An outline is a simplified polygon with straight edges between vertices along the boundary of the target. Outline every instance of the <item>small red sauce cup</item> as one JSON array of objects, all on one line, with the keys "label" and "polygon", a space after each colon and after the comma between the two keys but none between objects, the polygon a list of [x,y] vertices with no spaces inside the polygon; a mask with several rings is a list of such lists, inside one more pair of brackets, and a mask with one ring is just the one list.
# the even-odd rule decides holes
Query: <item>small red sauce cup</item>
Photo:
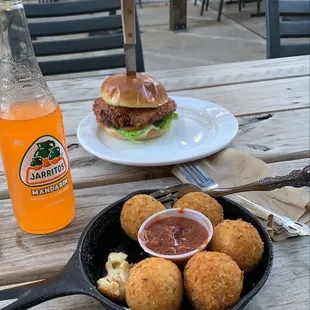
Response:
[{"label": "small red sauce cup", "polygon": [[[182,265],[186,263],[193,255],[201,251],[205,250],[213,235],[213,228],[212,224],[208,218],[201,213],[197,211],[190,209],[185,209],[174,208],[162,211],[161,211],[153,215],[146,220],[141,226],[138,233],[138,241],[143,250],[151,256],[156,257],[167,259],[172,261],[177,264]],[[185,218],[190,219],[200,224],[207,230],[208,234],[208,238],[196,249],[186,253],[173,255],[165,255],[157,253],[147,247],[145,243],[141,237],[143,235],[143,231],[154,221],[165,218],[171,218],[169,217],[178,218]]]}]

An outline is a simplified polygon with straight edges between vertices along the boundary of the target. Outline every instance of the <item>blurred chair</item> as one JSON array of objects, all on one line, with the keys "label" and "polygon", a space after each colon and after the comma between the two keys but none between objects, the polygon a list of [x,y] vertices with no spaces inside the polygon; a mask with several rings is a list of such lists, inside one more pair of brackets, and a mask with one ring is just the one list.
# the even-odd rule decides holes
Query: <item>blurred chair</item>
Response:
[{"label": "blurred chair", "polygon": [[[59,2],[59,0],[39,0],[39,3],[54,3],[52,2],[56,3],[54,2]],[[142,0],[137,1],[139,2],[139,5],[141,9],[143,8],[142,4]],[[196,1],[198,0],[194,0]]]},{"label": "blurred chair", "polygon": [[[202,0],[201,15],[202,16],[203,16],[204,8],[205,6],[205,10],[208,10],[210,0]],[[223,8],[224,0],[220,0],[219,6],[218,15],[217,21],[220,22]],[[246,6],[245,5],[245,0],[238,0],[239,11],[241,11],[242,7]],[[198,4],[197,3],[197,0],[195,0],[194,5]],[[260,1],[262,0],[257,0]]]},{"label": "blurred chair", "polygon": [[[80,1],[37,4],[24,4],[30,32],[32,38],[36,38],[33,45],[36,56],[58,56],[78,53],[87,57],[73,56],[68,59],[38,60],[43,75],[51,75],[92,71],[120,68],[125,67],[125,59],[123,49],[123,44],[122,23],[120,14],[110,16],[106,15],[102,16],[90,15],[97,13],[102,13],[120,10],[120,0],[99,0],[85,1]],[[137,72],[144,72],[144,63],[138,19],[136,17],[136,32],[137,46],[136,50],[137,64]],[[119,49],[122,50],[100,56],[87,56],[83,53],[112,50]],[[65,35],[75,35],[80,33],[80,37],[61,37]],[[39,18],[43,21],[32,20],[32,18]],[[87,33],[92,33],[92,37],[87,37]]]},{"label": "blurred chair", "polygon": [[267,0],[266,10],[267,28],[267,58],[289,57],[290,56],[306,55],[310,54],[310,42],[291,42],[283,43],[281,39],[310,38],[310,0]]},{"label": "blurred chair", "polygon": [[39,3],[54,3],[52,2],[56,3],[54,2],[59,2],[59,0],[39,0]]}]

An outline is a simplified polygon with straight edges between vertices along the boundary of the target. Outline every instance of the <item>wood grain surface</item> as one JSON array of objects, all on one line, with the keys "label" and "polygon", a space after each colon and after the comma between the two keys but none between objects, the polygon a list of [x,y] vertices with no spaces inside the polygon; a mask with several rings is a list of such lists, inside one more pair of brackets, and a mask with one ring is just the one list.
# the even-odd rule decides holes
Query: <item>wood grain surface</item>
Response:
[{"label": "wood grain surface", "polygon": [[[245,83],[245,84],[260,81],[266,81],[294,77],[309,76],[309,56],[294,57],[255,61],[226,64],[207,66],[202,66],[190,68],[150,72],[149,74],[159,79],[165,87],[167,91],[176,91],[202,88]],[[91,77],[49,81],[48,84],[56,99],[60,103],[65,102],[94,100],[100,93],[100,88],[103,81],[106,77],[100,75]]]},{"label": "wood grain surface", "polygon": [[[38,280],[49,276],[54,272],[60,269],[66,262],[74,251],[79,237],[82,231],[87,224],[94,216],[108,205],[135,190],[149,188],[159,188],[180,182],[175,178],[171,177],[146,181],[133,182],[76,190],[75,192],[76,196],[77,208],[75,219],[69,227],[63,230],[50,235],[42,236],[31,235],[23,232],[17,226],[14,218],[9,198],[0,200],[1,205],[0,212],[0,232],[8,232],[0,236],[0,256],[2,264],[0,271],[0,286],[7,285],[14,283]],[[269,165],[279,174],[284,174],[291,169],[298,169],[305,166],[306,160],[297,160],[295,161],[283,162]],[[55,247],[61,247],[61,251],[55,251]]]},{"label": "wood grain surface", "polygon": [[[95,187],[88,189],[77,190],[75,193],[76,197],[76,216],[72,223],[65,229],[49,235],[33,235],[25,233],[18,228],[15,221],[9,200],[1,200],[0,217],[0,232],[2,232],[0,239],[0,251],[1,259],[0,280],[0,285],[8,285],[17,282],[24,282],[38,280],[49,276],[62,267],[74,252],[80,235],[84,228],[93,217],[107,206],[121,198],[129,193],[139,189],[154,188],[154,189],[173,184],[178,183],[178,180],[174,178],[167,178],[163,179],[157,179],[152,181],[132,182],[120,185],[113,185],[102,187]],[[61,249],[56,252],[55,249]]]},{"label": "wood grain surface", "polygon": [[[310,163],[309,144],[309,56],[296,57],[199,67],[155,72],[150,73],[159,79],[171,94],[204,99],[221,105],[236,115],[240,126],[239,132],[231,147],[241,149],[266,161],[279,174],[285,175],[292,170],[302,168]],[[0,161],[0,289],[6,286],[44,279],[62,268],[75,250],[80,234],[91,219],[108,205],[134,190],[145,188],[157,188],[177,183],[177,179],[171,177],[171,167],[132,167],[118,165],[97,159],[84,151],[77,141],[76,130],[79,123],[87,114],[92,113],[92,102],[98,95],[104,76],[56,80],[48,82],[52,92],[60,103],[63,111],[65,127],[77,202],[76,216],[72,224],[64,230],[50,235],[38,236],[25,233],[17,227],[12,211],[2,165]],[[309,309],[309,237],[302,237],[274,243],[275,259],[271,276],[260,292],[246,308],[248,310],[304,310]],[[71,296],[53,300],[33,308],[43,310],[66,309],[102,309],[101,305],[90,298],[81,296]],[[0,308],[5,304],[0,302]]]},{"label": "wood grain surface", "polygon": [[[8,201],[2,200],[0,214],[1,219],[0,230],[8,232],[1,236],[0,246],[2,267],[0,271],[0,287],[15,284],[43,279],[50,276],[64,265],[74,252],[80,234],[91,218],[110,204],[133,190],[145,188],[155,188],[176,183],[177,179],[169,178],[154,181],[131,183],[124,185],[116,185],[86,189],[76,191],[77,201],[77,211],[76,218],[68,228],[52,235],[38,236],[26,234],[16,227]],[[274,243],[275,257],[273,269],[269,279],[259,294],[246,309],[308,309],[309,299],[309,253],[307,249],[309,242],[309,237],[300,237],[282,242]],[[57,299],[38,306],[34,309],[92,309],[100,309],[100,304],[87,297],[75,296]],[[277,164],[277,171],[283,171],[287,169],[286,164],[281,167]],[[305,164],[297,161],[296,167]],[[283,290],[286,290],[285,299],[283,295]],[[54,250],[59,247],[59,251]]]},{"label": "wood grain surface", "polygon": [[[300,77],[258,82],[200,89],[180,92],[182,96],[189,96],[209,100],[220,104],[229,110],[237,116],[240,127],[238,135],[232,146],[246,151],[268,162],[282,161],[309,157],[309,141],[308,137],[309,129],[309,77]],[[78,143],[76,136],[76,131],[79,123],[85,116],[92,112],[92,101],[84,102],[68,102],[61,105],[63,113],[73,177],[75,188],[82,188],[97,185],[103,185],[169,176],[170,168],[165,167],[161,169],[149,167],[132,167],[113,164],[96,158],[85,151]],[[8,198],[8,193],[2,164],[0,159],[0,198]]]},{"label": "wood grain surface", "polygon": [[[207,100],[219,104],[228,110],[236,116],[247,116],[253,114],[269,113],[286,110],[292,110],[305,109],[309,108],[309,77],[300,77],[302,78],[278,80],[270,82],[260,82],[244,85],[244,84],[199,90],[199,91],[191,91],[173,94]],[[93,101],[87,101],[85,102],[70,102],[60,105],[63,112],[66,132],[67,137],[75,135],[79,123],[88,115],[94,112],[92,110]]]},{"label": "wood grain surface", "polygon": [[[309,263],[309,252],[305,251],[305,248],[309,247],[309,239],[306,237],[299,237],[301,238],[287,240],[283,242],[274,243],[274,249],[275,253],[274,264],[269,278],[263,287],[250,303],[246,306],[245,310],[309,310],[309,272],[310,268]],[[36,310],[53,310],[57,309],[70,310],[82,310],[86,309],[93,310],[99,310],[103,309],[101,304],[90,297],[84,296],[69,296],[52,300],[32,308]],[[0,303],[0,307],[8,304],[4,302]]]}]

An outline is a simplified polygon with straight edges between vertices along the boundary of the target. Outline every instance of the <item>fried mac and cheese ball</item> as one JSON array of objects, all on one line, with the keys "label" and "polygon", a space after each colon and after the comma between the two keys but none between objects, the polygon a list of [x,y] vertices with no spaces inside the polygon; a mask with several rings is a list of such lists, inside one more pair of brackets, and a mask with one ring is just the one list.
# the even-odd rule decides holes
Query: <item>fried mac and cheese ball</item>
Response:
[{"label": "fried mac and cheese ball", "polygon": [[177,208],[193,209],[203,214],[208,217],[214,227],[219,223],[224,220],[224,215],[222,206],[212,197],[202,192],[190,192],[181,198],[175,203],[174,207]]},{"label": "fried mac and cheese ball", "polygon": [[262,258],[264,248],[264,244],[258,232],[253,225],[241,220],[225,220],[216,227],[215,227],[212,239],[209,245],[208,249],[212,251],[221,252],[226,254],[236,261],[240,268],[244,271],[248,272],[252,271]]},{"label": "fried mac and cheese ball", "polygon": [[126,299],[128,306],[131,310],[180,310],[183,297],[183,284],[182,275],[178,267],[171,261],[160,258],[154,258],[148,258],[140,262],[133,267],[130,272],[126,287]]},{"label": "fried mac and cheese ball", "polygon": [[147,218],[160,211],[165,210],[165,207],[158,201],[154,198],[148,195],[139,194],[133,197],[126,202],[123,207],[121,213],[121,226],[127,235],[132,239],[137,241],[138,237],[138,232],[140,227]]},{"label": "fried mac and cheese ball", "polygon": [[203,251],[196,254],[189,260],[185,267],[184,274],[184,283],[187,296],[195,310],[224,310],[229,309],[238,303],[243,285],[243,273],[238,266],[236,262],[231,259],[228,255],[221,253]]}]

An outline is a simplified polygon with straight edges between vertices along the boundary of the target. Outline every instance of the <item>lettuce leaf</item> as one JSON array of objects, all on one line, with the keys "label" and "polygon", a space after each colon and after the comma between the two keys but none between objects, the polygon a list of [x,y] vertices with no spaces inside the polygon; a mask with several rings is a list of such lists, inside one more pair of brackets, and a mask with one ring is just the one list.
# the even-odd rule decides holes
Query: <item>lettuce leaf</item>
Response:
[{"label": "lettuce leaf", "polygon": [[113,128],[114,131],[121,135],[125,137],[130,141],[133,142],[137,142],[137,139],[139,139],[143,138],[148,134],[150,130],[154,129],[155,130],[166,130],[170,128],[172,124],[172,121],[178,119],[178,115],[177,113],[173,113],[164,117],[162,120],[154,124],[147,125],[141,129],[137,130],[129,131],[130,130],[119,129]]},{"label": "lettuce leaf", "polygon": [[159,130],[164,130],[170,128],[173,120],[177,120],[178,119],[178,115],[177,113],[173,113],[173,114],[168,115],[163,118],[163,119],[154,125],[159,128],[161,129]]}]

